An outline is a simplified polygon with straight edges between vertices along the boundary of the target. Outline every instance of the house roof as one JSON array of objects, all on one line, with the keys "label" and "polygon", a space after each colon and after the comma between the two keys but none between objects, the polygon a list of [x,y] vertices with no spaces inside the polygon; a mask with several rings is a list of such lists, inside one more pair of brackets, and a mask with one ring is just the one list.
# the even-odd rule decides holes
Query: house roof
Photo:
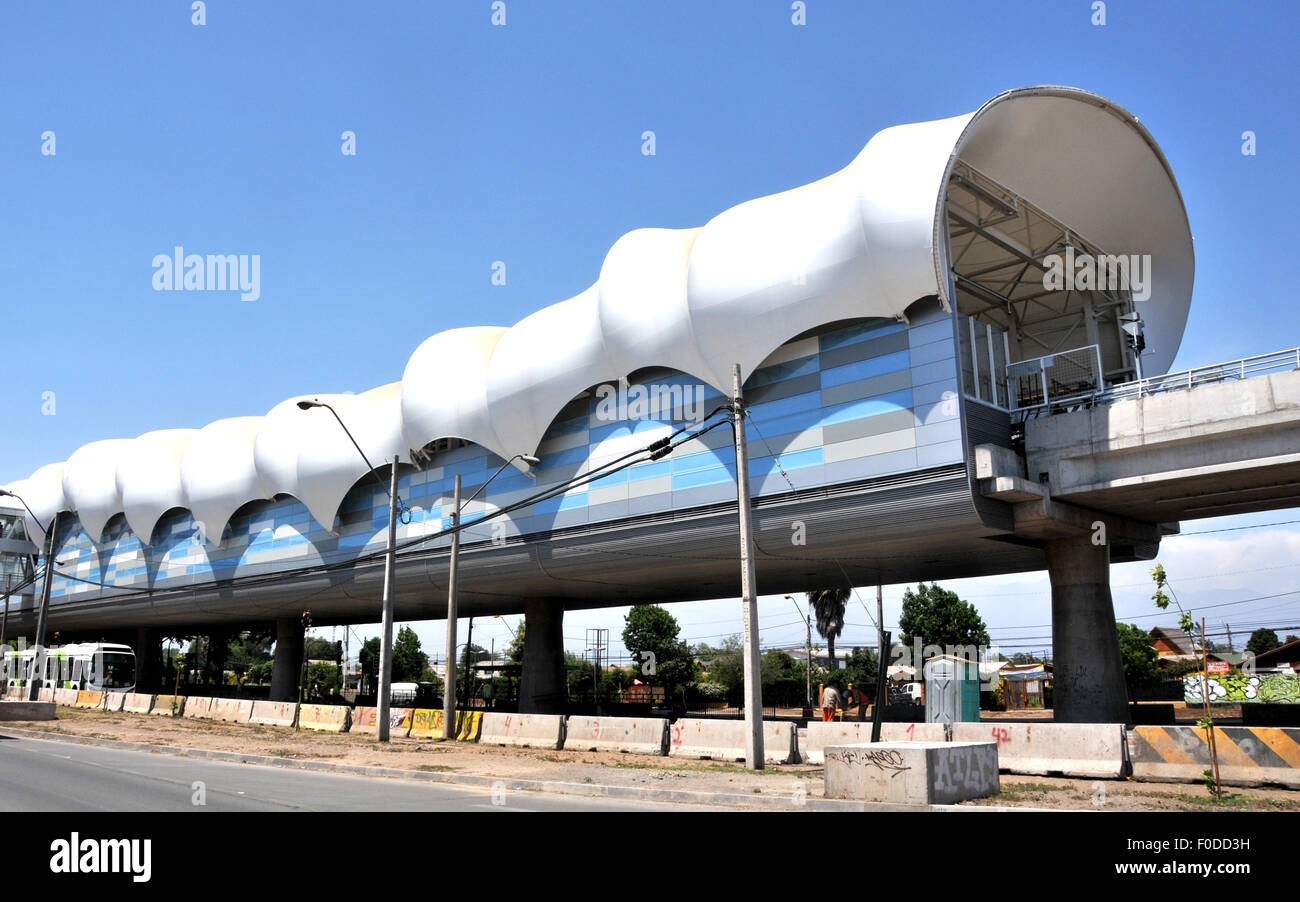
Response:
[{"label": "house roof", "polygon": [[1198,653],[1200,647],[1187,632],[1177,627],[1162,627],[1158,626],[1152,628],[1149,634],[1153,642],[1162,639],[1175,649],[1177,654],[1186,655],[1194,655]]}]

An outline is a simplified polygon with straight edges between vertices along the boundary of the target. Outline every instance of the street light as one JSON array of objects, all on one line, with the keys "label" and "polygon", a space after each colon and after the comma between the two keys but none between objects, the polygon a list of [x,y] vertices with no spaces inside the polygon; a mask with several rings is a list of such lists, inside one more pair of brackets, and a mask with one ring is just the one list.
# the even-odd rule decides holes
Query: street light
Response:
[{"label": "street light", "polygon": [[[396,529],[399,506],[404,514],[407,508],[399,502],[397,490],[399,452],[395,451],[390,476],[390,488],[386,489],[389,501],[389,512],[384,572],[384,582],[382,608],[382,637],[377,709],[378,742],[388,742],[390,738],[389,706],[390,708],[393,601],[395,577]],[[332,405],[316,400],[299,400],[296,407],[304,411],[321,406],[331,412],[362,458],[372,474],[375,469]]]},{"label": "street light", "polygon": [[[40,529],[46,534],[45,565],[42,581],[42,594],[35,638],[32,678],[28,680],[28,701],[35,701],[39,698],[38,674],[43,673],[44,657],[44,644],[54,565],[54,531],[57,527],[58,512],[54,512],[48,530],[43,526],[38,518],[23,498],[14,492],[0,489],[0,497],[11,497],[17,499],[24,507]],[[6,609],[8,599],[6,595]]]},{"label": "street light", "polygon": [[807,688],[806,705],[810,710],[812,707],[811,684],[812,654],[811,631],[811,617],[807,615],[799,608],[798,603],[791,595],[783,596],[796,604],[796,608],[799,612],[807,627],[806,666]]},{"label": "street light", "polygon": [[444,682],[444,739],[454,739],[456,732],[455,674],[454,670],[457,632],[457,589],[460,519],[461,511],[472,501],[515,460],[522,460],[531,467],[539,466],[541,459],[529,454],[517,454],[504,462],[463,504],[460,499],[461,485],[461,476],[457,473],[454,483],[451,544],[448,583],[447,622],[447,657],[449,670],[448,677]]}]

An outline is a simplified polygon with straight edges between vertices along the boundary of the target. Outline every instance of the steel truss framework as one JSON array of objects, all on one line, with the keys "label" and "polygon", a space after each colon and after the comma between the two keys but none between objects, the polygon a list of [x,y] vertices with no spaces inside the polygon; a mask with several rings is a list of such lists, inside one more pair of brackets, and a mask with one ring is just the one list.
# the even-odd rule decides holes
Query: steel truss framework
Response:
[{"label": "steel truss framework", "polygon": [[1007,334],[1011,362],[1094,344],[1100,347],[1106,380],[1118,383],[1136,377],[1136,364],[1118,317],[1135,311],[1131,286],[1099,287],[1095,290],[1045,288],[1046,258],[1057,253],[1063,257],[1071,247],[1076,258],[1091,255],[1094,260],[1107,259],[1107,251],[1019,195],[963,161],[958,161],[949,180],[946,203],[953,283],[959,313],[988,323]]}]

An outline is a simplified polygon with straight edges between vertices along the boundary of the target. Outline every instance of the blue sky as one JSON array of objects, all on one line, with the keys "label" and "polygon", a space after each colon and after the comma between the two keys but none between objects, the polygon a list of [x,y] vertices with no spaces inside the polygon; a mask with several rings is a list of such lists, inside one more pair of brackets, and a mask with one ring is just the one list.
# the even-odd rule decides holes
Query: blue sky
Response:
[{"label": "blue sky", "polygon": [[[1053,3],[873,3],[807,0],[807,25],[792,25],[790,1],[567,4],[506,0],[506,26],[491,25],[491,0],[429,3],[208,3],[205,26],[193,26],[189,2],[53,3],[8,6],[0,16],[0,165],[3,169],[0,322],[9,356],[0,407],[9,440],[0,445],[0,482],[20,478],[90,441],[256,413],[297,392],[359,391],[400,378],[407,357],[427,335],[460,325],[507,324],[591,285],[607,250],[622,233],[641,226],[694,227],[734,203],[812,181],[845,165],[881,127],[966,113],[1006,88],[1038,83],[1073,84],[1113,98],[1139,116],[1163,148],[1179,181],[1196,240],[1196,291],[1176,369],[1300,345],[1292,269],[1297,136],[1296,9],[1179,2],[1108,2],[1105,26],[1094,26],[1088,0]],[[1281,590],[1294,579],[1300,532],[1293,525],[1169,540],[1162,555],[1178,589],[1180,555],[1193,608]],[[261,298],[241,303],[237,293],[152,291],[151,259],[179,244],[192,252],[260,254]],[[961,581],[960,587],[998,627],[1049,623],[1045,576]],[[674,606],[689,639],[739,631],[738,602]],[[1147,565],[1114,568],[1118,612],[1150,613],[1141,585]],[[764,603],[764,643],[802,640],[791,603]],[[621,613],[574,612],[564,631],[580,649],[585,625],[621,630]],[[1277,513],[1184,525],[1187,532],[1293,519]],[[1298,621],[1300,605],[1284,597],[1246,620]],[[867,614],[857,605],[845,635],[867,637]],[[476,636],[509,636],[499,621],[476,625]],[[1241,154],[1242,131],[1257,133],[1257,155]],[[492,262],[506,262],[507,285],[490,284]],[[656,156],[641,155],[641,133],[656,132]],[[340,153],[343,131],[356,133],[356,156]],[[441,625],[422,625],[427,647],[440,643]],[[56,155],[41,155],[44,131],[55,132]],[[1233,616],[1266,604],[1211,609]]]}]

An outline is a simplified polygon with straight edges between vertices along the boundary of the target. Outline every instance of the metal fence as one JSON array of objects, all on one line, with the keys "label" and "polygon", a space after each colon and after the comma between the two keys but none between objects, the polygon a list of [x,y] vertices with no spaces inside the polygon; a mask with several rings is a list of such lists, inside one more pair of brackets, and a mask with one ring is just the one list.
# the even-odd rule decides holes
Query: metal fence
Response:
[{"label": "metal fence", "polygon": [[1016,362],[1006,366],[1009,396],[1014,411],[1031,409],[1075,398],[1094,396],[1104,388],[1104,382],[1099,345],[1091,345],[1058,353]]},{"label": "metal fence", "polygon": [[1110,403],[1138,398],[1170,391],[1185,390],[1204,385],[1238,381],[1257,376],[1291,371],[1300,368],[1300,347],[1225,363],[1216,364],[1117,385],[1096,394],[1097,403]]}]

